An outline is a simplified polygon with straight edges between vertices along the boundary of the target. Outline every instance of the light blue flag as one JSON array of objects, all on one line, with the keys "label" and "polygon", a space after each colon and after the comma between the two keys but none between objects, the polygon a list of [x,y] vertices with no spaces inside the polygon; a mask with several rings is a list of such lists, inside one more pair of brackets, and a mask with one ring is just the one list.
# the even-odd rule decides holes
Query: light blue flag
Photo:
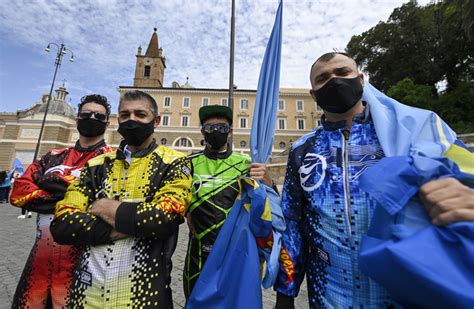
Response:
[{"label": "light blue flag", "polygon": [[266,163],[271,154],[273,145],[279,95],[280,73],[281,52],[282,44],[282,13],[283,1],[280,1],[274,25],[265,53],[260,72],[250,136],[250,147],[252,162]]},{"label": "light blue flag", "polygon": [[365,82],[363,96],[362,100],[368,102],[376,133],[384,153],[386,157],[405,155],[423,155],[433,157],[441,156],[456,141],[456,133],[437,115],[434,112],[405,105],[387,96],[375,88],[369,82]]},{"label": "light blue flag", "polygon": [[11,170],[14,172],[15,171],[17,171],[23,175],[23,174],[25,171],[20,160],[17,158],[16,158],[13,163],[12,166]]},{"label": "light blue flag", "polygon": [[[283,1],[280,1],[271,35],[269,39],[260,72],[251,130],[250,135],[250,147],[252,162],[266,163],[271,155],[273,146],[279,96],[280,72],[282,41],[282,19]],[[262,283],[264,288],[268,288],[272,286],[276,278],[278,271],[278,263],[281,244],[281,234],[286,228],[279,202],[278,197],[271,188],[265,187],[269,198],[272,215],[273,233],[273,244],[271,252],[266,251],[262,252],[267,262],[266,273]]]}]

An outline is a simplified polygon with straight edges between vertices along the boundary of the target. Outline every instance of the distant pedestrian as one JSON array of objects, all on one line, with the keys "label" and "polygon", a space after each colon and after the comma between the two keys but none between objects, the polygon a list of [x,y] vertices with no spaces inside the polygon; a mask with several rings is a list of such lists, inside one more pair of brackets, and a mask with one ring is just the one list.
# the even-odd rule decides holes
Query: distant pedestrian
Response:
[{"label": "distant pedestrian", "polygon": [[9,193],[11,185],[11,182],[12,172],[8,171],[1,171],[0,174],[0,203],[6,203],[8,200]]},{"label": "distant pedestrian", "polygon": [[[21,215],[20,215],[16,218],[21,219],[30,218],[32,217],[32,213],[31,211],[27,211],[26,208],[21,208]],[[15,186],[14,185],[15,179],[22,176],[24,173],[24,171],[14,170],[13,174],[11,178],[11,187]]]}]

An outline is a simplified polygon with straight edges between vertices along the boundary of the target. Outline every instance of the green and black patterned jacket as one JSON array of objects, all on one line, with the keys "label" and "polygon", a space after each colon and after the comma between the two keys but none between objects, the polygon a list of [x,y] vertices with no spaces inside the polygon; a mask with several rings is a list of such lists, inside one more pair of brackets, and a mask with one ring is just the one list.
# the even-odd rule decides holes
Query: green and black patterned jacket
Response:
[{"label": "green and black patterned jacket", "polygon": [[247,170],[250,163],[250,158],[248,155],[232,152],[229,147],[226,152],[217,154],[210,153],[207,148],[203,151],[189,156],[192,161],[194,173],[193,180],[193,192],[192,201],[187,210],[187,217],[194,230],[190,233],[187,254],[185,261],[184,272],[184,285],[185,297],[189,296],[199,276],[203,266],[213,246],[219,232],[226,219],[239,192],[239,188],[237,179],[247,174]]}]

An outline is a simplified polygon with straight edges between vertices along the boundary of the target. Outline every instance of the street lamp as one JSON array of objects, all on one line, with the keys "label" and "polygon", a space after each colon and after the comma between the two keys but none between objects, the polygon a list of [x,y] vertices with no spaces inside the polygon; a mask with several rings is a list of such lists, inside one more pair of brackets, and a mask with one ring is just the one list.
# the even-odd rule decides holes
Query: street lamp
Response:
[{"label": "street lamp", "polygon": [[50,42],[45,49],[46,52],[51,52],[50,45],[57,46],[58,50],[55,61],[55,69],[53,78],[46,106],[38,139],[33,159],[34,162],[36,160],[38,155],[40,144],[44,129],[46,119],[48,112],[49,106],[52,96],[52,92],[54,87],[56,75],[59,68],[61,64],[63,56],[69,51],[71,55],[70,62],[74,62],[74,56],[72,51],[66,48],[66,46],[62,43],[59,45],[53,42]]}]

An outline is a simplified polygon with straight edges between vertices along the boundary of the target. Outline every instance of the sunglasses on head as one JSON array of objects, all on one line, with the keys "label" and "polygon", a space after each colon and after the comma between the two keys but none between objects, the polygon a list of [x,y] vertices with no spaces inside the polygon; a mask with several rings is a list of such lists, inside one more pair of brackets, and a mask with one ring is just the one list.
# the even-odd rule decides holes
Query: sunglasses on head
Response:
[{"label": "sunglasses on head", "polygon": [[88,119],[92,118],[96,120],[102,121],[106,121],[107,119],[107,113],[88,111],[80,111],[78,114],[78,118],[83,119]]},{"label": "sunglasses on head", "polygon": [[211,133],[215,131],[225,134],[230,132],[230,126],[227,124],[207,124],[203,126],[202,129],[205,133]]}]

